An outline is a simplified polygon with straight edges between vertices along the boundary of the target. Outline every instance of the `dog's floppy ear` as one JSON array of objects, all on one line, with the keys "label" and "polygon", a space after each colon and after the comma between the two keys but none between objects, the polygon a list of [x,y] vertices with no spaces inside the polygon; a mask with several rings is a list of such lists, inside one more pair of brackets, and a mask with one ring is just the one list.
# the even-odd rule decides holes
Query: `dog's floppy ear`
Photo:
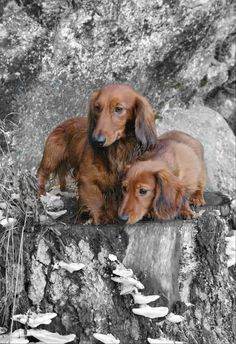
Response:
[{"label": "dog's floppy ear", "polygon": [[96,125],[96,120],[94,112],[94,108],[95,102],[98,96],[100,91],[98,90],[93,92],[90,98],[89,104],[88,115],[88,133],[90,143],[92,140],[92,135]]},{"label": "dog's floppy ear", "polygon": [[156,181],[156,194],[153,203],[153,209],[155,214],[157,218],[165,220],[175,218],[178,214],[181,207],[183,201],[184,191],[183,186],[178,178],[168,171],[163,169],[155,173]]},{"label": "dog's floppy ear", "polygon": [[157,137],[155,123],[155,117],[151,106],[145,97],[138,96],[136,99],[135,104],[135,116],[136,114],[135,123],[135,133],[136,137],[141,144],[143,149],[146,150],[154,146]]}]

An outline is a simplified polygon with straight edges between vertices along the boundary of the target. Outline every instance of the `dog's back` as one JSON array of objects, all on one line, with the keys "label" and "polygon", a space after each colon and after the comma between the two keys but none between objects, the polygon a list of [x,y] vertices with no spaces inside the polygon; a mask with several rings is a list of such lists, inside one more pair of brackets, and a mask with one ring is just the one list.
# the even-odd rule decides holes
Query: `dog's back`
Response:
[{"label": "dog's back", "polygon": [[196,139],[189,135],[179,131],[171,131],[162,135],[158,138],[157,149],[156,147],[155,157],[157,161],[162,161],[167,168],[171,170],[173,174],[177,176],[182,182],[185,186],[187,190],[190,194],[200,187],[201,189],[204,187],[206,180],[206,168],[204,160],[204,149],[202,144]]},{"label": "dog's back", "polygon": [[200,141],[199,141],[193,137],[186,133],[180,131],[174,130],[167,132],[158,137],[158,141],[160,140],[164,140],[169,139],[176,142],[185,144],[186,145],[192,148],[199,158],[203,159],[204,155],[204,148]]}]

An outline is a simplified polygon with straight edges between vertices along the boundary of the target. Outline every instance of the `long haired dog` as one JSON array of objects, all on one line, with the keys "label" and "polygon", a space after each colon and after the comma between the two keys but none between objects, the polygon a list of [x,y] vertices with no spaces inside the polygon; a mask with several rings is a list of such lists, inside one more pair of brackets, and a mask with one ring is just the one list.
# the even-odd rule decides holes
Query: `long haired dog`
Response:
[{"label": "long haired dog", "polygon": [[79,168],[79,158],[77,161],[73,161],[73,166],[72,166],[71,162],[70,145],[71,140],[76,136],[77,140],[77,146],[84,146],[85,141],[87,136],[87,118],[83,117],[75,117],[65,121],[57,126],[49,135],[46,141],[44,149],[43,156],[38,169],[37,173],[38,191],[40,195],[45,194],[46,192],[46,183],[52,173],[54,176],[58,176],[61,190],[64,191],[66,186],[66,176],[69,171],[71,167],[75,168]]},{"label": "long haired dog", "polygon": [[[68,171],[68,167],[75,169],[75,175],[78,186],[79,197],[82,203],[92,216],[94,224],[106,223],[114,219],[117,215],[117,204],[120,192],[120,176],[126,166],[134,155],[137,157],[154,146],[157,138],[155,124],[155,118],[151,107],[146,98],[142,97],[128,85],[118,84],[110,84],[93,93],[89,105],[88,124],[86,138],[84,140],[84,128],[78,130],[66,135],[55,129],[51,134],[52,138],[48,139],[44,151],[44,155],[39,169],[38,176],[39,192],[40,190],[40,185],[44,183],[45,168],[46,164],[43,162],[50,160],[47,153],[49,150],[47,146],[49,141],[51,146],[65,153],[59,155],[61,158],[60,163],[55,164],[57,170],[50,168],[50,173],[55,172],[59,175],[60,183],[62,188],[64,181],[63,176]],[[66,166],[66,168],[61,168],[61,165]],[[63,122],[60,127],[65,126]]]},{"label": "long haired dog", "polygon": [[193,213],[190,207],[190,203],[197,206],[205,204],[203,193],[206,180],[206,168],[203,156],[203,147],[200,142],[187,134],[177,131],[171,131],[159,137],[155,148],[150,152],[144,153],[143,157],[129,166],[122,184],[124,198],[119,210],[119,219],[130,224],[134,223],[142,219],[145,215],[164,220],[172,219],[179,215],[184,218],[192,218]]}]

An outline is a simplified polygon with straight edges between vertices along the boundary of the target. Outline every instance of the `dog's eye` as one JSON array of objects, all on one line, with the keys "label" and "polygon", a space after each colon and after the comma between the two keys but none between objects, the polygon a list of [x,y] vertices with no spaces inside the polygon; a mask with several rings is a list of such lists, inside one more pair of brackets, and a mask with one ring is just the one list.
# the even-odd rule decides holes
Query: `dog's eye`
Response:
[{"label": "dog's eye", "polygon": [[95,105],[94,109],[96,113],[99,113],[100,111],[100,106],[99,105]]},{"label": "dog's eye", "polygon": [[116,106],[114,110],[114,112],[116,115],[120,115],[123,111],[123,107],[119,106]]},{"label": "dog's eye", "polygon": [[145,188],[140,188],[139,191],[140,196],[141,195],[145,195],[146,194],[148,190],[144,189]]},{"label": "dog's eye", "polygon": [[127,186],[123,185],[122,188],[123,193],[127,193]]}]

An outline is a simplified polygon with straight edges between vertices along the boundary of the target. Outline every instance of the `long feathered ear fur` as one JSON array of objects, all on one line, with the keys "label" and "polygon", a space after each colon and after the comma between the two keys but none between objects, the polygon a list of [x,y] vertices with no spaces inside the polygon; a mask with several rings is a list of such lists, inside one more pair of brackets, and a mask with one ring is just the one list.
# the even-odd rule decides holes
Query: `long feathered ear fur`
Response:
[{"label": "long feathered ear fur", "polygon": [[92,138],[93,132],[95,128],[96,124],[96,119],[94,113],[94,104],[99,94],[99,90],[93,92],[90,98],[89,104],[88,115],[88,138],[90,143],[92,143]]},{"label": "long feathered ear fur", "polygon": [[170,172],[166,170],[161,170],[156,173],[156,194],[155,198],[153,202],[153,209],[155,214],[157,218],[164,220],[171,219],[175,218],[178,214],[183,202],[184,193],[184,189],[179,179]]},{"label": "long feathered ear fur", "polygon": [[142,149],[146,150],[150,148],[155,145],[157,135],[156,130],[155,121],[155,117],[151,106],[145,97],[138,96],[136,99],[135,108],[136,115],[135,124],[135,134],[138,141],[142,144]]}]

